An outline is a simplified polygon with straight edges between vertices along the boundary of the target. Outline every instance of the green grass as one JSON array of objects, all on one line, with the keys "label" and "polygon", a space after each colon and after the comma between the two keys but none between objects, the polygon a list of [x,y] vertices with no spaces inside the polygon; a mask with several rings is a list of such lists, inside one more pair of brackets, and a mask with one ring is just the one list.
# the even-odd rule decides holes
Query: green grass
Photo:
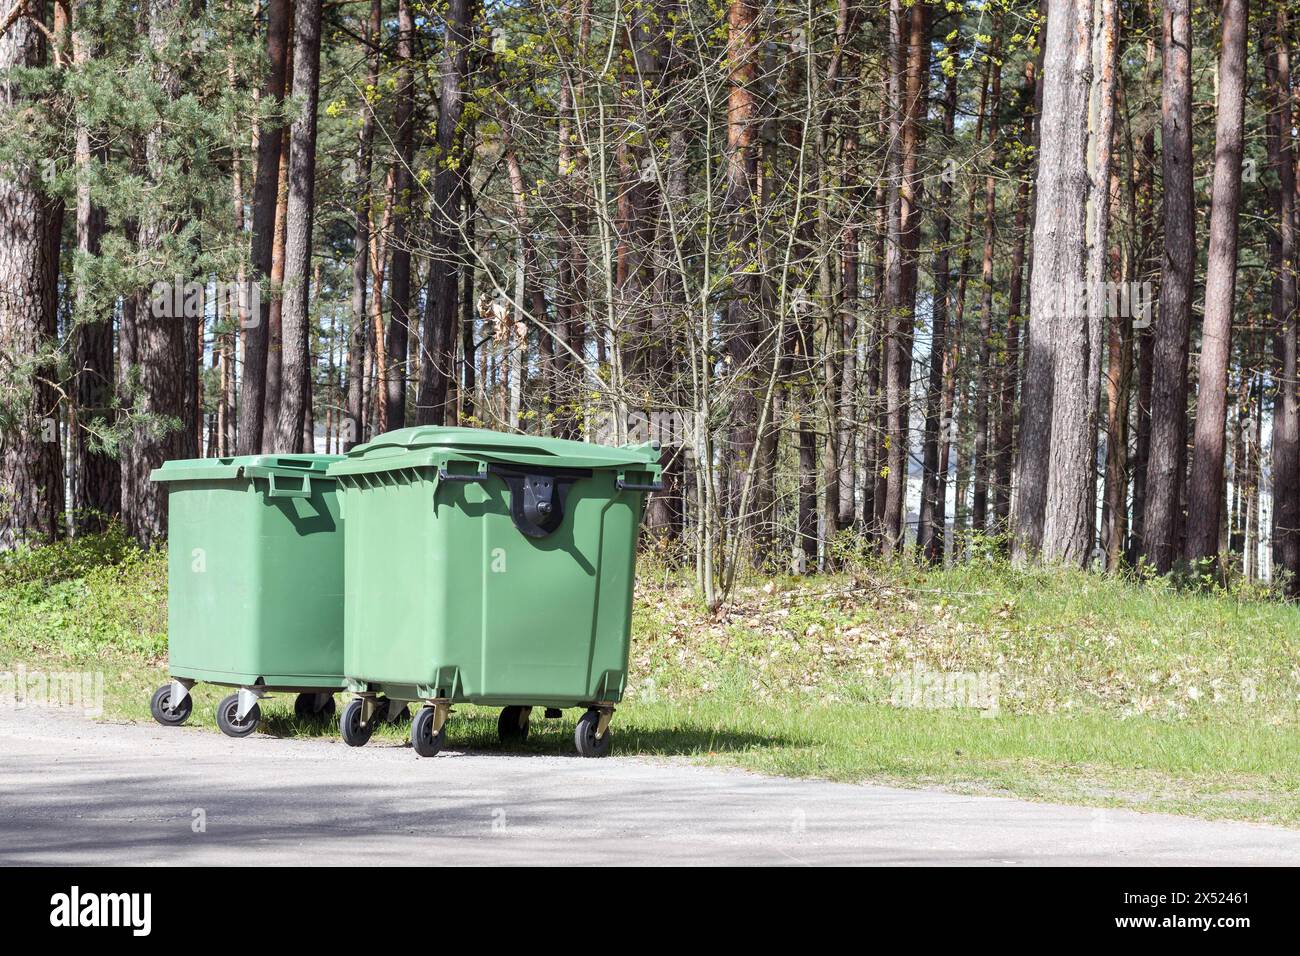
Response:
[{"label": "green grass", "polygon": [[[1300,825],[1300,607],[1217,591],[1180,593],[1164,582],[1129,582],[1080,573],[1014,570],[997,563],[978,562],[949,571],[870,567],[836,577],[750,579],[725,614],[711,617],[677,575],[646,566],[638,590],[628,697],[614,722],[618,753],[715,762],[768,773],[915,786]],[[0,668],[103,671],[106,720],[148,720],[147,697],[165,677],[165,561],[115,541],[101,541],[0,558]],[[495,712],[457,707],[448,734],[454,745],[496,751]],[[334,727],[297,721],[288,697],[265,702],[263,731],[281,736],[334,735]],[[545,721],[537,711],[526,752],[570,753],[573,718]],[[221,688],[199,687],[193,724],[210,729]],[[383,727],[377,737],[398,743],[406,727]]]}]

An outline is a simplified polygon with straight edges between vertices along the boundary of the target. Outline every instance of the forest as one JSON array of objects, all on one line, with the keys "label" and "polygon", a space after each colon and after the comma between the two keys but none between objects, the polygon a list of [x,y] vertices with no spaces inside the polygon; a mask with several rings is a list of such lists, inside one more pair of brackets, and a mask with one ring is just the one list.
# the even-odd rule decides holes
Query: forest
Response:
[{"label": "forest", "polygon": [[1300,14],[1282,0],[887,0],[0,0],[0,551],[120,526],[146,547],[166,538],[166,493],[148,475],[168,458],[345,452],[381,433],[412,425],[469,426],[608,443],[660,440],[667,487],[646,508],[646,545],[692,571],[707,604],[724,603],[740,572],[833,570],[850,555],[950,564],[999,557],[1118,573],[1189,574],[1267,582],[1284,594],[1300,585],[1300,393],[1297,389],[1297,82],[1289,66]]}]

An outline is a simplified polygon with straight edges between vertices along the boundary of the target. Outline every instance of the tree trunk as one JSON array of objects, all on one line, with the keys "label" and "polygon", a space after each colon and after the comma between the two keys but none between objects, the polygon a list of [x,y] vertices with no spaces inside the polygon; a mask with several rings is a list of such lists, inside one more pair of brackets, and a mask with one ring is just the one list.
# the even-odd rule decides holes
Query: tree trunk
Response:
[{"label": "tree trunk", "polygon": [[919,2],[904,12],[900,0],[891,0],[891,15],[900,18],[900,39],[906,38],[906,51],[900,51],[899,66],[905,74],[902,108],[900,146],[900,176],[896,262],[887,271],[886,303],[890,310],[889,333],[886,344],[886,402],[889,423],[888,432],[887,480],[882,551],[888,556],[897,553],[904,545],[907,481],[910,462],[910,388],[916,296],[921,196],[923,181],[920,170],[920,155],[928,93],[930,8]]},{"label": "tree trunk", "polygon": [[[375,119],[372,107],[368,102],[362,101],[362,120],[357,147],[355,194],[353,200],[353,248],[347,376],[346,414],[340,433],[342,451],[347,452],[364,440],[365,356],[368,337],[367,285],[368,279],[370,201],[372,153]],[[373,89],[378,83],[382,18],[382,0],[372,0],[365,32],[368,48],[367,89]]]},{"label": "tree trunk", "polygon": [[[72,467],[73,519],[77,534],[104,530],[108,519],[120,513],[120,464],[96,444],[93,430],[111,422],[115,380],[112,314],[87,314],[89,299],[86,276],[78,275],[74,277],[76,287],[75,372],[76,429],[72,437],[74,459]],[[76,133],[76,161],[78,173],[76,208],[76,235],[78,255],[87,259],[98,257],[105,221],[104,209],[91,200],[91,185],[95,168],[104,162],[105,152],[85,123],[79,123]],[[95,56],[93,36],[83,22],[87,0],[78,0],[73,9],[72,40],[73,62],[83,66]]]},{"label": "tree trunk", "polygon": [[1276,240],[1270,243],[1273,275],[1272,302],[1276,355],[1272,454],[1273,508],[1272,542],[1274,581],[1282,571],[1290,575],[1288,590],[1293,595],[1300,591],[1300,396],[1297,392],[1297,283],[1296,169],[1291,131],[1293,122],[1286,4],[1278,2],[1268,35],[1269,53],[1266,61],[1269,104],[1267,127],[1268,158],[1277,178],[1277,186],[1269,185],[1277,226]]},{"label": "tree trunk", "polygon": [[1222,26],[1210,232],[1193,460],[1187,497],[1195,505],[1189,509],[1186,556],[1190,561],[1216,556],[1224,491],[1226,392],[1236,280],[1247,52],[1248,0],[1224,0],[1221,13]]},{"label": "tree trunk", "polygon": [[[1088,127],[1093,15],[1092,0],[1056,0],[1051,5],[1047,26],[1043,101],[1038,175],[1035,250],[1031,281],[1030,367],[1050,375],[1051,413],[1046,430],[1022,429],[1021,465],[1040,455],[1047,469],[1040,554],[1045,561],[1083,565],[1090,548],[1091,513],[1087,499],[1090,471],[1089,408],[1097,399],[1089,390],[1089,331],[1086,316],[1080,312],[1079,292],[1087,286]],[[1024,407],[1039,405],[1048,389],[1040,377],[1026,378]],[[1022,488],[1035,484],[1022,475]],[[1020,545],[1032,549],[1032,539]]]},{"label": "tree trunk", "polygon": [[1110,297],[1107,285],[1110,260],[1109,241],[1112,204],[1112,151],[1116,96],[1119,18],[1116,0],[1092,0],[1092,86],[1089,103],[1089,124],[1090,136],[1088,154],[1089,188],[1087,214],[1088,347],[1086,426],[1088,442],[1086,473],[1087,482],[1081,505],[1085,527],[1080,533],[1079,548],[1082,562],[1089,562],[1096,537],[1096,466],[1099,437],[1098,420],[1102,362]]},{"label": "tree trunk", "polygon": [[988,515],[989,486],[991,469],[990,448],[991,407],[997,399],[992,385],[993,373],[991,358],[995,351],[1001,351],[995,342],[993,307],[993,275],[997,217],[996,194],[996,168],[999,149],[1001,94],[1001,17],[994,19],[990,58],[991,82],[988,118],[989,157],[984,189],[984,240],[981,273],[981,306],[979,330],[973,460],[974,485],[971,511],[972,531],[989,532]]},{"label": "tree trunk", "polygon": [[[262,92],[262,100],[272,102],[270,117],[262,122],[258,130],[256,175],[254,185],[250,257],[252,270],[248,281],[265,283],[271,272],[283,125],[280,110],[283,103],[292,0],[268,0],[267,50],[268,70]],[[243,330],[244,360],[238,424],[238,450],[240,454],[256,454],[262,451],[270,309],[270,289],[262,288],[259,316],[250,316],[248,327]]]},{"label": "tree trunk", "polygon": [[758,140],[759,128],[755,85],[759,52],[757,21],[762,7],[753,0],[730,0],[728,42],[729,81],[727,119],[725,208],[729,226],[731,293],[726,309],[724,342],[730,363],[732,401],[726,453],[731,462],[729,501],[736,523],[736,533],[754,540],[757,529],[750,498],[744,502],[748,471],[755,467],[754,456],[758,453],[760,408],[763,385],[756,362],[763,321],[757,252],[758,202]]},{"label": "tree trunk", "polygon": [[[1154,340],[1151,328],[1145,322],[1139,332],[1135,321],[1137,344],[1137,389],[1134,431],[1135,435],[1132,465],[1133,494],[1132,507],[1132,523],[1125,558],[1130,565],[1136,565],[1144,533],[1146,471],[1150,442],[1150,412],[1153,376]],[[1151,273],[1155,242],[1154,170],[1155,162],[1155,132],[1153,127],[1143,137],[1136,201],[1140,226],[1140,248],[1144,251],[1140,262],[1139,277],[1145,280]],[[1154,44],[1149,41],[1149,61],[1154,59]],[[1143,308],[1150,310],[1149,301]]]},{"label": "tree trunk", "polygon": [[[0,300],[0,367],[19,384],[15,394],[3,394],[6,425],[0,432],[0,550],[8,550],[22,543],[45,543],[63,534],[64,502],[63,459],[58,426],[59,397],[52,383],[55,377],[56,315],[60,227],[62,222],[62,202],[42,192],[37,167],[0,169]],[[8,112],[34,108],[7,74],[9,70],[44,66],[47,46],[36,26],[28,19],[17,19],[0,37],[0,102]],[[32,0],[27,7],[32,17],[44,22],[44,0]]]},{"label": "tree trunk", "polygon": [[[167,535],[166,488],[149,481],[149,473],[169,459],[184,457],[190,437],[184,425],[185,409],[188,321],[165,310],[154,310],[147,288],[137,291],[133,311],[123,315],[124,335],[132,341],[125,353],[138,384],[132,396],[132,412],[155,420],[134,425],[124,463],[122,512],[125,528],[143,545],[151,545]],[[176,0],[152,0],[148,7],[147,40],[158,56],[155,79],[167,98],[177,97],[179,90],[179,77],[163,53],[183,14]],[[144,262],[162,255],[161,248],[178,224],[164,212],[141,221],[138,237],[139,255]],[[145,174],[153,185],[166,181],[168,173],[164,144],[166,129],[161,124],[146,134],[144,152]]]},{"label": "tree trunk", "polygon": [[395,207],[393,217],[392,255],[390,269],[391,318],[388,325],[386,349],[387,367],[386,397],[387,407],[387,428],[402,428],[405,423],[411,300],[411,252],[409,242],[409,223],[413,217],[418,194],[413,187],[414,139],[414,83],[412,66],[415,28],[409,0],[399,0],[397,53],[399,64],[396,94],[395,115],[397,150],[394,169]]},{"label": "tree trunk", "polygon": [[[953,529],[955,548],[965,535],[968,516],[967,497],[970,476],[969,457],[962,446],[963,435],[970,431],[967,412],[970,397],[965,393],[966,363],[959,361],[967,342],[965,333],[967,292],[972,268],[971,254],[976,202],[976,181],[973,177],[967,192],[967,201],[954,307],[954,315],[949,335],[951,344],[946,362],[944,403],[946,427],[941,440],[940,509],[947,507],[945,501],[948,464],[956,447],[957,465],[954,486],[954,500]],[[973,142],[973,149],[977,152],[983,139],[986,122],[992,60],[988,59],[982,72]]]},{"label": "tree trunk", "polygon": [[[999,380],[998,412],[999,416],[995,446],[994,483],[995,487],[994,530],[999,536],[1009,532],[1013,470],[1017,388],[1019,378],[1021,326],[1025,320],[1023,299],[1026,247],[1030,232],[1029,215],[1031,168],[1022,168],[1017,189],[1013,244],[1011,257],[1004,355]],[[1022,101],[1021,143],[1027,155],[1034,142],[1033,130],[1036,117],[1037,67],[1035,60],[1026,61]]]},{"label": "tree trunk", "polygon": [[288,453],[302,452],[304,418],[309,402],[310,325],[309,317],[311,261],[321,26],[321,0],[296,0],[293,94],[302,107],[292,124],[290,134],[289,189],[286,213],[285,273],[282,318],[283,347],[282,360],[282,393],[276,439],[277,451]]},{"label": "tree trunk", "polygon": [[[945,174],[940,180],[938,199],[934,207],[935,224],[934,283],[930,361],[922,455],[923,462],[922,493],[917,535],[917,549],[923,560],[933,564],[942,564],[944,547],[943,503],[940,499],[940,434],[943,423],[944,369],[948,351],[947,331],[950,276],[950,257],[951,219],[949,211],[952,200],[954,176]],[[952,148],[958,95],[957,74],[955,70],[946,80],[943,120],[944,147]],[[956,57],[956,43],[949,43],[950,56]]]},{"label": "tree trunk", "polygon": [[462,123],[469,49],[477,5],[475,0],[449,0],[445,21],[445,34],[436,136],[438,162],[434,177],[432,219],[433,248],[423,320],[421,379],[416,417],[419,424],[446,424],[448,417],[447,399],[455,377],[456,336],[459,314],[459,284],[462,247],[460,235],[460,203],[461,163],[468,165],[468,157],[463,156],[464,131]]},{"label": "tree trunk", "polygon": [[[859,148],[859,117],[852,106],[861,78],[852,44],[858,25],[856,3],[840,0],[837,13],[835,53],[832,58],[836,76],[829,94],[847,100],[849,106],[841,134],[840,190],[846,204],[840,238],[839,338],[842,350],[837,401],[838,433],[835,450],[838,460],[838,501],[835,508],[835,527],[840,530],[852,528],[856,522],[858,386],[858,317],[861,307],[859,272],[860,219],[866,198],[865,175]],[[832,103],[832,109],[843,111],[841,103]]]},{"label": "tree trunk", "polygon": [[1195,210],[1192,156],[1191,19],[1190,0],[1165,0],[1163,18],[1162,138],[1164,254],[1161,276],[1159,310],[1154,339],[1151,429],[1145,496],[1143,551],[1152,568],[1162,575],[1170,570],[1177,553],[1185,453],[1188,349],[1195,263]]},{"label": "tree trunk", "polygon": [[[262,451],[269,453],[276,451],[277,434],[281,404],[284,391],[284,351],[283,322],[285,259],[287,235],[287,213],[290,184],[291,139],[290,130],[284,129],[281,135],[277,193],[272,244],[267,341],[267,362]],[[293,82],[293,36],[289,43],[289,65],[286,75],[286,90],[291,90]]]}]

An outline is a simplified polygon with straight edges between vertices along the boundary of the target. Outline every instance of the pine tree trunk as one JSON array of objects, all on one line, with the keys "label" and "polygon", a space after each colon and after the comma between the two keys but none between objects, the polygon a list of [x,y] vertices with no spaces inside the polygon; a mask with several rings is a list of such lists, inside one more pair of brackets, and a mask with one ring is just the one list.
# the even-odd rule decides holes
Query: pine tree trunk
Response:
[{"label": "pine tree trunk", "polygon": [[[375,125],[374,113],[369,103],[363,103],[361,124],[357,141],[355,191],[353,199],[353,255],[352,264],[345,417],[340,428],[340,447],[345,453],[364,440],[365,362],[368,338],[367,284],[368,280],[370,199],[372,160],[372,147]],[[365,32],[367,45],[367,88],[374,88],[378,83],[382,17],[382,0],[372,0]]]},{"label": "pine tree trunk", "polygon": [[413,187],[414,139],[414,79],[412,66],[415,28],[409,0],[399,0],[397,54],[399,66],[396,88],[395,118],[397,150],[394,168],[394,187],[396,207],[394,211],[390,281],[392,313],[388,327],[386,348],[387,364],[386,400],[387,404],[387,428],[394,429],[405,426],[411,301],[411,253],[409,241],[409,227],[419,195]]},{"label": "pine tree trunk", "polygon": [[1272,426],[1272,494],[1273,502],[1272,547],[1274,581],[1282,571],[1290,575],[1289,590],[1293,595],[1300,591],[1300,396],[1297,392],[1297,305],[1297,284],[1296,159],[1292,144],[1292,101],[1288,93],[1291,82],[1286,4],[1278,2],[1268,34],[1267,91],[1269,102],[1267,133],[1269,165],[1276,174],[1276,186],[1269,184],[1277,226],[1277,241],[1270,243],[1273,275],[1272,308],[1276,331],[1274,381],[1277,385]]},{"label": "pine tree trunk", "polygon": [[[998,422],[995,446],[994,483],[995,487],[994,530],[999,536],[1006,535],[1009,529],[1013,472],[1017,387],[1019,378],[1021,326],[1025,320],[1023,299],[1026,247],[1029,236],[1030,170],[1022,168],[1017,190],[1013,245],[1011,257],[1004,356],[998,382]],[[1035,139],[1033,131],[1036,117],[1037,63],[1031,59],[1025,64],[1025,78],[1021,100],[1023,117],[1020,140],[1027,154]]]},{"label": "pine tree trunk", "polygon": [[[0,364],[18,379],[14,390],[0,393],[6,424],[0,431],[0,552],[25,542],[42,544],[62,535],[64,514],[63,458],[58,429],[59,395],[48,381],[53,379],[60,228],[62,221],[62,202],[42,193],[38,167],[0,169],[0,294]],[[46,44],[36,26],[28,19],[17,19],[0,37],[0,72],[45,65]],[[0,103],[8,112],[32,108],[17,84],[6,76],[0,78]],[[27,7],[32,16],[43,20],[45,4],[35,0]]]},{"label": "pine tree trunk", "polygon": [[293,83],[293,96],[302,106],[291,126],[288,193],[285,223],[282,378],[283,386],[276,437],[276,450],[283,453],[303,452],[304,421],[309,403],[310,329],[309,316],[317,122],[322,0],[296,0]]},{"label": "pine tree trunk", "polygon": [[1222,27],[1210,233],[1204,316],[1199,369],[1194,453],[1187,497],[1195,505],[1189,509],[1186,555],[1189,560],[1213,558],[1217,553],[1224,492],[1226,393],[1236,283],[1238,228],[1240,200],[1247,51],[1248,0],[1224,0],[1221,13]]},{"label": "pine tree trunk", "polygon": [[[948,307],[949,303],[951,218],[949,213],[953,192],[953,176],[943,175],[940,180],[938,197],[934,207],[935,224],[934,283],[930,360],[922,457],[922,493],[917,535],[917,549],[923,560],[933,564],[942,564],[944,547],[943,503],[940,499],[940,445],[944,391],[944,369],[948,351]],[[943,144],[947,148],[953,141],[958,93],[957,75],[955,71],[947,78],[943,108]],[[956,56],[955,44],[949,43],[950,56]]]},{"label": "pine tree trunk", "polygon": [[[267,340],[267,362],[262,450],[267,453],[276,452],[278,423],[284,391],[284,351],[283,322],[285,259],[287,236],[287,217],[291,152],[291,130],[283,129],[280,138],[280,153],[272,245]],[[292,90],[294,38],[291,34],[289,45],[289,64],[286,74],[286,90]]]},{"label": "pine tree trunk", "polygon": [[1158,315],[1154,338],[1150,445],[1148,454],[1143,535],[1143,551],[1152,568],[1161,575],[1169,571],[1178,552],[1187,421],[1187,372],[1194,272],[1196,262],[1194,176],[1192,161],[1191,15],[1190,0],[1165,0],[1163,21],[1162,139],[1164,254],[1162,264]]},{"label": "pine tree trunk", "polygon": [[[167,535],[166,492],[164,486],[149,481],[149,473],[169,459],[185,457],[190,438],[185,423],[189,322],[171,313],[156,314],[147,288],[136,292],[132,312],[123,314],[124,338],[131,341],[123,353],[140,385],[133,393],[132,411],[144,417],[167,421],[161,430],[155,420],[135,425],[128,440],[129,448],[124,458],[122,515],[125,528],[142,544],[149,546]],[[179,78],[163,52],[182,15],[177,0],[150,0],[147,22],[148,43],[159,55],[154,79],[169,99],[179,94]],[[142,261],[153,259],[177,224],[173,219],[150,216],[140,223],[137,242]],[[144,173],[153,184],[163,182],[168,174],[164,144],[166,130],[159,125],[147,133],[144,145]]]},{"label": "pine tree trunk", "polygon": [[728,222],[731,293],[726,309],[724,340],[732,374],[728,383],[732,399],[726,454],[731,463],[728,502],[736,522],[736,533],[754,541],[757,528],[752,506],[752,489],[746,501],[747,473],[756,466],[753,458],[758,453],[761,383],[755,364],[762,326],[760,279],[755,258],[757,241],[758,134],[759,130],[755,85],[758,56],[757,22],[761,7],[753,0],[730,0],[728,40],[729,79],[727,117],[725,208]]},{"label": "pine tree trunk", "polygon": [[455,415],[454,409],[448,414],[447,402],[455,377],[455,355],[459,314],[461,173],[457,165],[466,159],[461,155],[464,141],[463,117],[469,48],[477,5],[475,0],[448,0],[436,136],[438,164],[434,174],[432,219],[433,249],[423,321],[422,346],[426,352],[422,366],[416,419],[418,424],[444,424]]},{"label": "pine tree trunk", "polygon": [[886,300],[890,313],[886,353],[886,404],[889,424],[888,439],[886,506],[884,515],[883,554],[895,555],[904,545],[907,483],[910,461],[910,412],[911,358],[915,318],[921,194],[924,181],[920,173],[920,154],[928,92],[930,7],[918,2],[905,12],[899,0],[891,0],[891,14],[899,19],[899,35],[906,47],[899,52],[899,68],[904,74],[900,145],[900,179],[897,230],[898,241],[893,268],[888,267]]},{"label": "pine tree trunk", "polygon": [[[1150,417],[1154,356],[1154,337],[1149,325],[1138,330],[1135,323],[1137,358],[1137,381],[1132,468],[1133,493],[1132,498],[1132,524],[1124,558],[1131,566],[1137,563],[1144,532],[1146,489],[1146,472],[1150,443]],[[1149,129],[1143,138],[1136,200],[1140,225],[1140,245],[1145,257],[1140,261],[1139,277],[1144,280],[1150,275],[1155,242],[1154,170],[1155,166],[1155,129]]]},{"label": "pine tree trunk", "polygon": [[[111,314],[88,315],[87,279],[76,275],[75,385],[76,428],[72,441],[74,459],[72,467],[73,521],[78,534],[103,530],[107,520],[120,513],[120,464],[101,448],[95,451],[93,430],[111,421],[115,381],[113,323]],[[89,258],[98,256],[105,222],[104,209],[91,201],[91,180],[95,167],[102,163],[106,152],[83,122],[76,130],[76,160],[78,172],[76,207],[76,235],[78,255]],[[80,0],[73,6],[73,62],[81,66],[94,57],[93,36],[83,22],[87,0]]]},{"label": "pine tree trunk", "polygon": [[[250,246],[251,272],[248,281],[265,283],[271,274],[281,148],[282,126],[278,112],[284,98],[288,38],[291,18],[292,0],[268,0],[267,50],[268,70],[261,95],[264,103],[269,100],[277,112],[261,124],[258,130],[256,170],[253,197],[252,232]],[[239,454],[256,454],[262,451],[266,397],[266,381],[270,309],[270,289],[263,288],[260,298],[260,315],[249,317],[249,324],[243,331],[244,360],[240,394],[238,433]]]},{"label": "pine tree trunk", "polygon": [[[1091,0],[1055,0],[1050,7],[1044,53],[1049,69],[1045,70],[1038,173],[1035,250],[1031,281],[1030,354],[1023,407],[1039,406],[1051,394],[1050,417],[1046,430],[1022,427],[1021,467],[1038,458],[1035,468],[1046,467],[1040,552],[1045,561],[1080,564],[1087,560],[1090,543],[1091,517],[1087,493],[1090,471],[1089,408],[1097,399],[1089,390],[1089,331],[1087,317],[1080,312],[1079,291],[1087,285],[1087,244],[1089,75],[1091,71],[1093,10]],[[1021,472],[1020,487],[1029,488],[1037,484]],[[1021,540],[1020,547],[1034,550],[1032,540]]]},{"label": "pine tree trunk", "polygon": [[995,18],[990,56],[991,83],[988,122],[989,157],[984,189],[984,240],[981,270],[981,303],[976,380],[976,398],[973,459],[974,486],[971,513],[972,529],[980,533],[990,530],[988,520],[989,484],[991,475],[990,442],[991,407],[997,398],[992,383],[994,375],[990,359],[997,349],[993,311],[993,275],[997,217],[995,172],[1000,145],[1001,72],[1001,20]]},{"label": "pine tree trunk", "polygon": [[[971,473],[969,458],[962,443],[963,438],[970,429],[966,412],[969,402],[965,389],[966,365],[960,358],[969,338],[966,334],[966,312],[967,294],[972,268],[971,256],[977,194],[973,178],[967,191],[967,201],[954,307],[954,315],[949,332],[951,345],[946,363],[945,396],[944,402],[946,427],[941,441],[940,508],[946,508],[947,467],[956,447],[957,467],[954,486],[954,545],[965,536],[969,511],[967,503]],[[989,58],[982,73],[975,128],[972,141],[973,147],[977,152],[984,137],[992,63]]]}]

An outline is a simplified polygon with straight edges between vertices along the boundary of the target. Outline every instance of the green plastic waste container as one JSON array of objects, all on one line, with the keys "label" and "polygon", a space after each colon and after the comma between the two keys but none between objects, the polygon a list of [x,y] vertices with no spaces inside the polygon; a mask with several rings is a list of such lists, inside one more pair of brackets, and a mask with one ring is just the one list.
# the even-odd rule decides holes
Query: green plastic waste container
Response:
[{"label": "green plastic waste container", "polygon": [[191,687],[199,681],[238,688],[217,705],[217,722],[223,733],[240,738],[254,731],[261,716],[257,701],[271,691],[299,693],[294,709],[299,716],[324,718],[334,712],[334,694],[343,688],[343,537],[336,482],[324,476],[327,466],[341,457],[332,455],[263,455],[170,461],[152,473],[150,479],[167,485],[169,520],[168,557],[168,647],[171,682],[157,689],[150,704],[153,717],[166,726],[183,724],[192,711]]},{"label": "green plastic waste container", "polygon": [[466,428],[418,427],[393,431],[357,448],[327,471],[340,482],[345,520],[345,675],[356,696],[339,720],[345,742],[356,747],[368,741],[381,699],[424,702],[412,722],[411,740],[418,755],[433,756],[443,745],[448,707],[460,702],[503,707],[497,729],[504,740],[524,738],[533,707],[543,707],[552,718],[563,708],[586,708],[574,737],[580,754],[599,757],[609,749],[608,723],[626,682],[636,544],[646,493],[660,488],[659,453],[654,445],[615,447]]}]

